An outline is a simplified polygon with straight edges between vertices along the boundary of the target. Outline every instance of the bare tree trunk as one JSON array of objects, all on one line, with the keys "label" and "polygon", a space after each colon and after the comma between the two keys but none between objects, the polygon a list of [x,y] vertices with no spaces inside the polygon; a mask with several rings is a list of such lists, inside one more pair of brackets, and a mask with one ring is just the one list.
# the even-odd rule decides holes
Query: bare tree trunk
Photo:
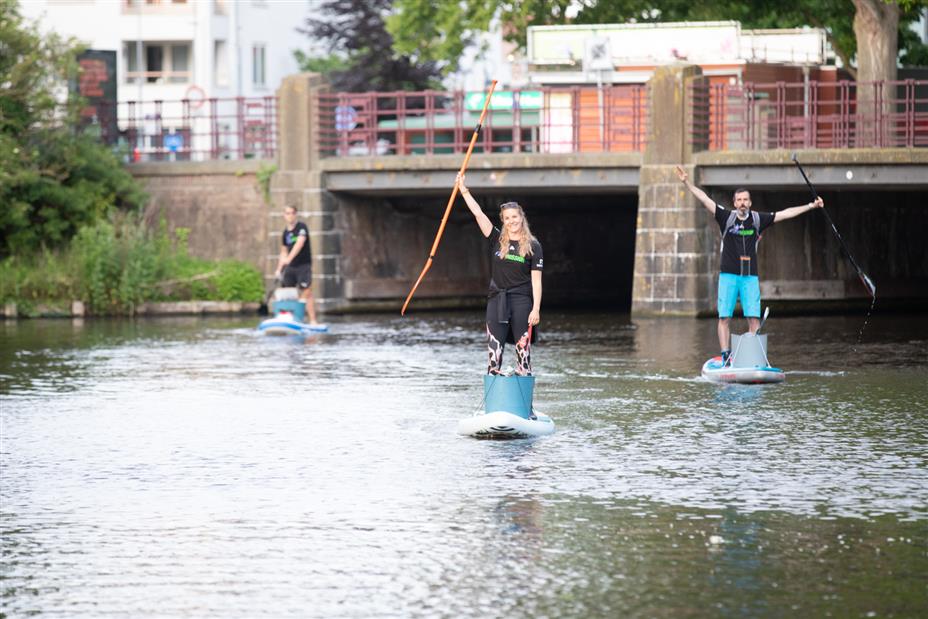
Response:
[{"label": "bare tree trunk", "polygon": [[880,146],[886,141],[889,115],[893,110],[887,99],[894,99],[892,87],[884,87],[883,82],[894,81],[897,75],[898,31],[900,8],[896,3],[879,0],[853,0],[856,10],[853,23],[857,44],[857,144]]}]

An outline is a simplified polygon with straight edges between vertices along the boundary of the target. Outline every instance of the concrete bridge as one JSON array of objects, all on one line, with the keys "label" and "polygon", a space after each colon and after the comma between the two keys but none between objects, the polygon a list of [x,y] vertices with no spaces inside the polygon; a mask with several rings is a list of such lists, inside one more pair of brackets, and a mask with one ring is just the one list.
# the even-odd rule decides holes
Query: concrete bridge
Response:
[{"label": "concrete bridge", "polygon": [[[546,248],[545,306],[608,307],[640,314],[708,315],[714,313],[719,233],[714,221],[677,180],[673,166],[683,164],[697,183],[722,204],[730,206],[732,189],[743,186],[751,191],[756,210],[771,211],[809,202],[810,194],[786,150],[695,152],[687,131],[685,84],[699,70],[694,67],[669,67],[657,71],[650,84],[649,137],[644,152],[550,154],[474,154],[467,175],[469,187],[491,217],[500,202],[515,199],[525,206],[534,230]],[[314,289],[321,308],[330,311],[398,310],[426,259],[463,157],[459,155],[423,155],[324,158],[319,156],[316,93],[325,86],[317,75],[289,77],[279,92],[280,130],[278,169],[271,184],[271,203],[253,229],[266,237],[263,266],[270,273],[276,260],[284,205],[295,205],[310,228],[314,263]],[[928,305],[928,254],[923,231],[928,213],[928,148],[806,150],[797,153],[857,261],[877,284],[881,307]],[[814,213],[777,225],[765,236],[759,252],[763,296],[772,306],[799,311],[833,310],[858,305],[870,300],[821,214]],[[462,202],[456,205],[431,270],[413,300],[412,311],[482,304],[490,270],[483,239]],[[172,174],[163,166],[137,172],[149,176]],[[263,211],[261,207],[250,209],[252,219]]]}]

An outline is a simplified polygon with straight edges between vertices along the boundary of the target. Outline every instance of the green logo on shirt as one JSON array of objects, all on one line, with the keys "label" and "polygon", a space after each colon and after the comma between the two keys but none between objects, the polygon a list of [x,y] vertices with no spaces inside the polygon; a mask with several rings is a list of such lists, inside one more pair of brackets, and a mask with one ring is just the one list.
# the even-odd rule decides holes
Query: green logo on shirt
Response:
[{"label": "green logo on shirt", "polygon": [[744,236],[750,236],[754,235],[754,229],[743,229],[738,232],[739,235]]},{"label": "green logo on shirt", "polygon": [[525,258],[522,257],[518,255],[511,254],[507,254],[505,257],[506,260],[508,260],[520,263],[525,263]]}]

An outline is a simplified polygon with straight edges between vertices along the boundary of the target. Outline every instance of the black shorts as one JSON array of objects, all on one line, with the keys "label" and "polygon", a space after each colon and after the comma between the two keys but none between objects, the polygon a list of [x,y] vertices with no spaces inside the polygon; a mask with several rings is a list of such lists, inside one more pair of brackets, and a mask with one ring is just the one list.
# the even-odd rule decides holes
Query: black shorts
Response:
[{"label": "black shorts", "polygon": [[287,265],[282,274],[281,283],[282,287],[292,287],[297,286],[303,289],[310,288],[312,281],[312,267],[311,263],[297,265]]},{"label": "black shorts", "polygon": [[[508,293],[508,317],[508,322],[500,322],[500,304],[507,293],[503,292],[489,299],[486,311],[486,323],[489,331],[500,343],[515,343],[528,329],[528,317],[532,310],[533,300],[531,296],[515,293]],[[537,340],[537,326],[532,331],[532,344]]]}]

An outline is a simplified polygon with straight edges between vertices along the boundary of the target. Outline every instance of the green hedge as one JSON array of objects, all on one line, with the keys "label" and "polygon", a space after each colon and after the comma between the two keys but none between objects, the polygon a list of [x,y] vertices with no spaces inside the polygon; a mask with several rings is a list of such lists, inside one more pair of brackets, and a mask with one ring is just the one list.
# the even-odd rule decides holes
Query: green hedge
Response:
[{"label": "green hedge", "polygon": [[256,302],[262,300],[264,293],[263,278],[256,267],[234,260],[210,261],[190,256],[187,250],[188,230],[180,228],[170,236],[163,221],[155,234],[148,230],[137,216],[119,214],[114,220],[81,227],[66,248],[58,252],[44,250],[29,256],[11,256],[0,262],[0,303],[14,302],[25,310],[38,304],[53,305],[78,300],[83,301],[89,313],[100,315],[131,314],[139,304],[148,301],[214,300]]}]

